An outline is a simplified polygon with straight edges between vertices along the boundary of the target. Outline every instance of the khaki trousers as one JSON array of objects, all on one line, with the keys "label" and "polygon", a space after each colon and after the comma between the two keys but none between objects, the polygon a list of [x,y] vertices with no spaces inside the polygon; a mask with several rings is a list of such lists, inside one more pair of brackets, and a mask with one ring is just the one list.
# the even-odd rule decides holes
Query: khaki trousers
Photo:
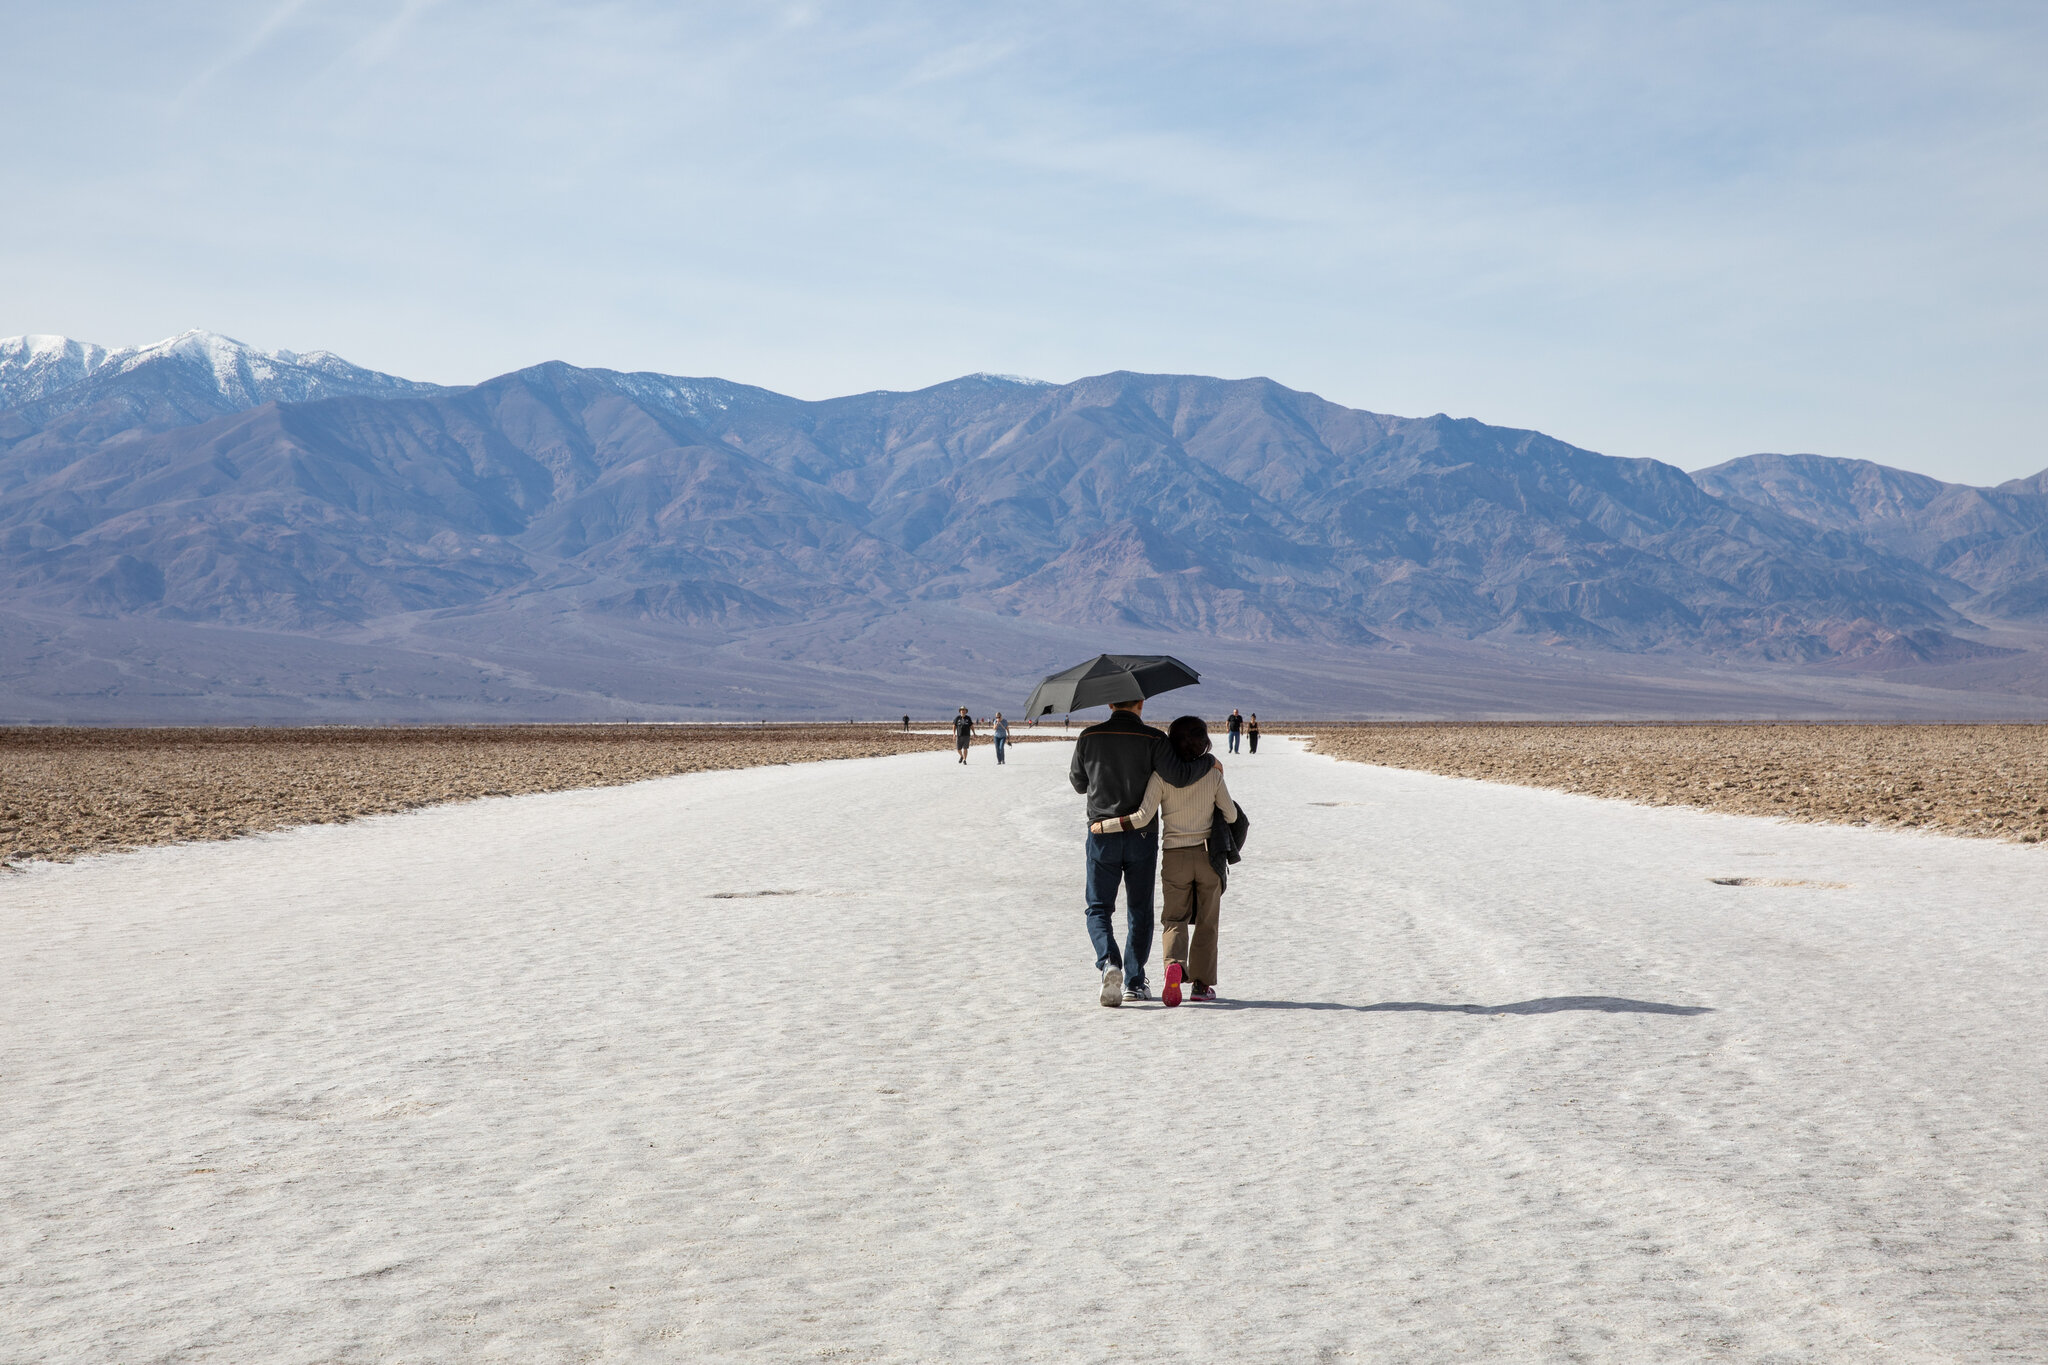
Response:
[{"label": "khaki trousers", "polygon": [[1204,846],[1163,850],[1162,874],[1164,897],[1161,909],[1165,961],[1182,963],[1186,976],[1196,987],[1217,985],[1217,945],[1222,887]]}]

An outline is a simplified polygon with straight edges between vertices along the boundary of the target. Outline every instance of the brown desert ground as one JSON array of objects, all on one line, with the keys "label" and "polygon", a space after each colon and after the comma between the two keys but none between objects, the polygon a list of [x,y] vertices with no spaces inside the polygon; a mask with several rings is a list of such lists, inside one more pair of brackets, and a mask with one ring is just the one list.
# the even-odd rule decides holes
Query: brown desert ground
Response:
[{"label": "brown desert ground", "polygon": [[1284,727],[1312,737],[1312,749],[1338,758],[1512,784],[1539,786],[1654,805],[1679,804],[1737,813],[1823,822],[1910,828],[2036,843],[2048,837],[2048,724],[1554,724],[1510,723],[1374,724]]},{"label": "brown desert ground", "polygon": [[[0,728],[0,865],[347,820],[454,800],[611,785],[682,773],[946,749],[951,743],[936,721],[911,734],[883,725],[670,725],[268,729]],[[1316,751],[1344,759],[1630,800],[1817,821],[1913,828],[2034,843],[2048,837],[2048,725],[1384,723],[1352,724],[1274,723],[1267,732],[1306,734]]]},{"label": "brown desert ground", "polygon": [[58,861],[130,847],[223,838],[305,824],[330,823],[455,800],[613,785],[676,774],[950,748],[936,721],[919,735],[881,725],[631,725],[377,728],[183,729],[0,728],[0,864],[35,859]]}]

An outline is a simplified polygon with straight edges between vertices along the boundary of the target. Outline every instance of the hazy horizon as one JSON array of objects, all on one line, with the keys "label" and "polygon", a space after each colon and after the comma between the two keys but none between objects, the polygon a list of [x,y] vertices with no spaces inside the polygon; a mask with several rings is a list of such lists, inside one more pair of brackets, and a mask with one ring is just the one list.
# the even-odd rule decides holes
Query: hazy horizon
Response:
[{"label": "hazy horizon", "polygon": [[[1119,373],[1147,373],[1124,370],[1099,372],[1095,374],[1078,376],[1067,380],[1052,380],[1041,377],[998,373],[987,371],[971,371],[945,378],[915,389],[893,388],[876,388],[810,398],[789,394],[781,394],[805,402],[824,402],[873,394],[893,393],[902,394],[914,393],[969,379],[981,378],[1013,381],[1052,387],[1062,387]],[[111,352],[126,350],[143,350],[177,340],[182,334],[134,345],[109,344],[101,339],[85,337],[67,337],[66,340],[101,345]],[[1227,382],[1245,382],[1268,381],[1299,392],[1307,392],[1317,397],[1335,401],[1328,396],[1288,384],[1283,377],[1271,375],[1242,375],[1238,376],[1202,376],[1206,378],[1219,378]],[[767,390],[765,385],[754,384],[749,380],[721,374],[668,375],[667,378],[697,381],[719,381]],[[475,383],[486,383],[505,375],[551,363],[575,363],[561,360],[558,356],[543,360],[534,361],[497,375],[486,376]],[[1408,418],[1424,418],[1432,416],[1445,416],[1455,420],[1464,420],[1468,414],[1432,413],[1384,413],[1380,415]],[[1805,456],[1819,453],[1807,451],[1751,451],[1727,458],[1737,459],[1755,455],[1784,455]],[[306,347],[303,351],[290,347],[255,347],[255,349],[270,351],[287,351],[305,354],[327,351],[339,355],[331,347]],[[1707,464],[1689,466],[1688,472],[1698,473],[1727,461],[1714,461]],[[11,337],[0,337],[0,343],[18,340],[25,340],[38,335],[61,335],[57,334],[24,334]],[[1928,471],[1909,465],[1888,466],[1926,475]],[[1542,434],[1570,442],[1569,434],[1546,432]],[[242,338],[225,338],[246,345],[255,346]],[[2034,470],[2014,478],[2025,478],[2042,471]],[[618,370],[618,367],[578,367],[585,368]],[[400,374],[399,378],[414,379],[418,376]],[[353,357],[341,354],[340,359],[354,361]],[[1605,454],[1618,454],[1618,452],[1594,452]],[[187,329],[204,332],[209,329]],[[650,373],[643,368],[636,372]],[[459,384],[447,387],[467,387]]]},{"label": "hazy horizon", "polygon": [[1997,483],[2047,466],[2048,262],[2038,248],[2048,210],[2048,11],[2014,4],[1426,5],[989,10],[914,5],[484,5],[405,0],[367,8],[288,0],[179,12],[117,0],[11,13],[0,62],[23,118],[9,164],[20,210],[0,225],[1,333],[54,333],[123,346],[202,326],[268,349],[329,349],[367,367],[443,383],[469,383],[552,357],[587,366],[729,377],[804,398],[919,387],[980,370],[1064,381],[1113,370],[1269,377],[1351,407],[1401,414],[1451,413],[1693,469],[1761,450],[1859,457],[1967,483]]}]

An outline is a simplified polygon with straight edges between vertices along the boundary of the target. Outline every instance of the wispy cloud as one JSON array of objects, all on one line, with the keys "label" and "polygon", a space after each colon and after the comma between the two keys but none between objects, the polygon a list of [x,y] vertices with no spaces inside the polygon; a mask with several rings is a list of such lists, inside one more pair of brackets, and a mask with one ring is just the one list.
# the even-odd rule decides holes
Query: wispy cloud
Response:
[{"label": "wispy cloud", "polygon": [[361,66],[371,66],[386,60],[395,52],[422,15],[439,5],[442,0],[403,0],[397,10],[349,50],[348,57]]},{"label": "wispy cloud", "polygon": [[1004,62],[1019,52],[1022,44],[1015,39],[1003,38],[961,43],[927,56],[918,62],[902,83],[908,87],[956,80],[983,72]]},{"label": "wispy cloud", "polygon": [[313,4],[315,0],[280,0],[255,24],[212,63],[203,69],[177,92],[170,104],[174,110],[184,107],[221,75],[257,54],[303,11]]}]

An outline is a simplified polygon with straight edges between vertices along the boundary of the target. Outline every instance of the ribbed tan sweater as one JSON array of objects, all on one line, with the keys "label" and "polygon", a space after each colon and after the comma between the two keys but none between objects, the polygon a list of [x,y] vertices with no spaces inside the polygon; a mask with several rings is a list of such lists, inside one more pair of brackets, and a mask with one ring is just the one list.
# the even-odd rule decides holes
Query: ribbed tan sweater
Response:
[{"label": "ribbed tan sweater", "polygon": [[1168,849],[1204,846],[1210,834],[1214,811],[1220,810],[1227,821],[1235,821],[1238,813],[1220,768],[1212,768],[1205,775],[1187,787],[1168,787],[1156,773],[1150,779],[1140,808],[1122,821],[1104,822],[1114,827],[1141,828],[1150,823],[1156,813],[1161,814],[1163,846]]}]

